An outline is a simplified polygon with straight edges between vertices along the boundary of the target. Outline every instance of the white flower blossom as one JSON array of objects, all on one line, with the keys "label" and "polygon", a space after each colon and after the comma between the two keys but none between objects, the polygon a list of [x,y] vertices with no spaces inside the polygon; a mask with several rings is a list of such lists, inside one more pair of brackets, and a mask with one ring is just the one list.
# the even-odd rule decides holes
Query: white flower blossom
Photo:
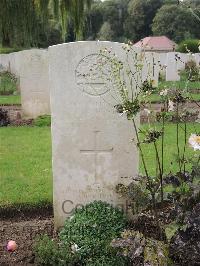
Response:
[{"label": "white flower blossom", "polygon": [[73,253],[74,251],[74,253],[80,250],[80,249],[77,244],[73,243],[75,244],[71,245],[71,249]]},{"label": "white flower blossom", "polygon": [[174,103],[173,101],[169,100],[168,107],[168,111],[172,112],[172,110],[173,112],[175,108]]},{"label": "white flower blossom", "polygon": [[194,150],[194,151],[199,150],[200,150],[200,136],[199,136],[195,134],[191,134],[191,135],[188,141],[190,145]]},{"label": "white flower blossom", "polygon": [[149,109],[145,108],[144,107],[144,112],[148,115],[152,114],[151,113],[151,111]]},{"label": "white flower blossom", "polygon": [[162,96],[167,96],[168,92],[168,89],[165,89],[161,91],[160,94]]}]

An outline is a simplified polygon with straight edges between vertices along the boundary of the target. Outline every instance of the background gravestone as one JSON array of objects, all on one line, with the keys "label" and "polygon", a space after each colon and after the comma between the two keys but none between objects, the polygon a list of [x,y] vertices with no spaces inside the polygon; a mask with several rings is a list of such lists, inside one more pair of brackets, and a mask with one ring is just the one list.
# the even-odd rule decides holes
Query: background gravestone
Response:
[{"label": "background gravestone", "polygon": [[53,160],[54,190],[54,205],[55,227],[63,225],[65,218],[73,214],[73,209],[81,205],[97,200],[106,201],[115,205],[122,204],[125,208],[125,201],[117,195],[115,191],[115,186],[120,183],[130,183],[130,178],[138,174],[138,152],[136,147],[131,141],[134,136],[131,122],[127,120],[125,116],[120,116],[114,109],[114,105],[118,104],[116,92],[109,80],[111,74],[109,66],[104,66],[101,72],[99,72],[98,63],[100,49],[107,47],[112,49],[119,57],[123,61],[126,57],[122,44],[106,42],[78,42],[53,46],[49,48],[50,71],[50,86],[52,121],[52,138]]},{"label": "background gravestone", "polygon": [[20,79],[21,103],[22,105],[23,115],[30,118],[34,118],[40,115],[50,114],[50,94],[49,90],[48,61],[48,51],[40,49],[33,49],[20,52],[20,66],[18,70],[20,74],[19,73]]},{"label": "background gravestone", "polygon": [[179,54],[175,52],[171,52],[167,54],[167,59],[166,76],[166,81],[178,81],[180,80],[179,69],[180,60],[176,60],[176,56]]},{"label": "background gravestone", "polygon": [[159,55],[158,53],[150,52],[145,52],[144,57],[144,63],[142,71],[142,80],[143,82],[147,80],[149,81],[153,81],[153,85],[156,87],[158,86],[159,72],[160,68],[159,64]]},{"label": "background gravestone", "polygon": [[0,61],[1,69],[4,71],[9,71],[9,54],[0,54]]}]

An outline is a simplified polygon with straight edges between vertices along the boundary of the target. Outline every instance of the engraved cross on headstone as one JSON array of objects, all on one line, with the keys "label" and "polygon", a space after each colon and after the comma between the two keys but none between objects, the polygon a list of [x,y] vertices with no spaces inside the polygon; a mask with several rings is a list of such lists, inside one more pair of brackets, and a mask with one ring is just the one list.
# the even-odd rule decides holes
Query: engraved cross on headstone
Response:
[{"label": "engraved cross on headstone", "polygon": [[97,171],[97,160],[98,154],[111,153],[112,153],[113,149],[114,148],[106,149],[97,149],[97,139],[98,133],[101,131],[94,131],[94,149],[82,150],[80,150],[81,153],[86,154],[94,154],[94,160],[95,174],[94,172],[95,182],[101,181],[97,179],[101,178],[99,176],[98,178]]}]

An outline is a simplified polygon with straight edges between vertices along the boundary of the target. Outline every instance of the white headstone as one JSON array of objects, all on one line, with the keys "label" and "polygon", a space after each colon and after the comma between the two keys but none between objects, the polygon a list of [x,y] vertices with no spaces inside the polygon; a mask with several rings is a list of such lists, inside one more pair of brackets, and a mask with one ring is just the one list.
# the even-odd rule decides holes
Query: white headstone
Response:
[{"label": "white headstone", "polygon": [[9,69],[11,73],[15,75],[16,77],[20,77],[20,67],[22,66],[20,66],[22,62],[22,57],[21,59],[23,52],[16,52],[14,53],[10,53],[9,56],[9,65],[10,69]]},{"label": "white headstone", "polygon": [[142,81],[144,82],[145,80],[152,81],[153,81],[154,86],[156,87],[158,86],[159,72],[159,55],[158,53],[150,52],[145,52],[144,57],[144,65],[142,71]]},{"label": "white headstone", "polygon": [[63,225],[65,219],[73,214],[73,210],[77,207],[96,200],[106,201],[114,205],[123,204],[125,207],[125,201],[115,191],[115,186],[120,183],[130,183],[130,178],[138,174],[138,152],[136,147],[131,141],[134,136],[134,132],[131,121],[127,121],[126,116],[120,116],[113,107],[118,103],[113,96],[118,93],[107,82],[111,76],[110,68],[106,66],[99,72],[98,64],[100,48],[111,48],[124,62],[126,56],[121,44],[106,42],[76,42],[49,47],[50,73],[50,87],[52,119],[52,138],[53,160],[54,192],[54,203],[55,227]]},{"label": "white headstone", "polygon": [[0,54],[0,71],[8,71],[9,69],[9,64],[10,66],[9,61],[10,57],[9,59],[9,54]]},{"label": "white headstone", "polygon": [[178,81],[180,80],[179,69],[179,60],[177,58],[178,53],[174,52],[171,52],[167,54],[167,59],[166,76],[166,81]]},{"label": "white headstone", "polygon": [[48,55],[48,50],[32,49],[31,50],[27,50],[20,52],[20,70],[19,68],[20,76],[21,103],[22,105],[23,115],[27,117],[34,118],[40,115],[50,114],[50,94],[49,90]]},{"label": "white headstone", "polygon": [[194,59],[197,65],[197,67],[200,67],[200,53],[195,53],[194,55]]}]

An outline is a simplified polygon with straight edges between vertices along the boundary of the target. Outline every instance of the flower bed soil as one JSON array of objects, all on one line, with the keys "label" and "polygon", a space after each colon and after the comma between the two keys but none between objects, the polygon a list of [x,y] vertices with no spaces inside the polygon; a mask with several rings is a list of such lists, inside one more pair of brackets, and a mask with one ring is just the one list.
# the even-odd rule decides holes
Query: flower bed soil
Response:
[{"label": "flower bed soil", "polygon": [[[29,210],[29,214],[20,212],[16,213],[13,217],[9,212],[8,215],[1,215],[0,222],[0,266],[21,265],[34,265],[34,261],[35,259],[33,251],[33,245],[35,241],[36,237],[41,235],[46,234],[52,237],[57,234],[54,231],[53,222],[53,218],[52,214],[49,209],[40,210],[38,214],[34,211]],[[8,252],[6,249],[7,242],[10,240],[15,240],[18,246],[16,252]]]}]

